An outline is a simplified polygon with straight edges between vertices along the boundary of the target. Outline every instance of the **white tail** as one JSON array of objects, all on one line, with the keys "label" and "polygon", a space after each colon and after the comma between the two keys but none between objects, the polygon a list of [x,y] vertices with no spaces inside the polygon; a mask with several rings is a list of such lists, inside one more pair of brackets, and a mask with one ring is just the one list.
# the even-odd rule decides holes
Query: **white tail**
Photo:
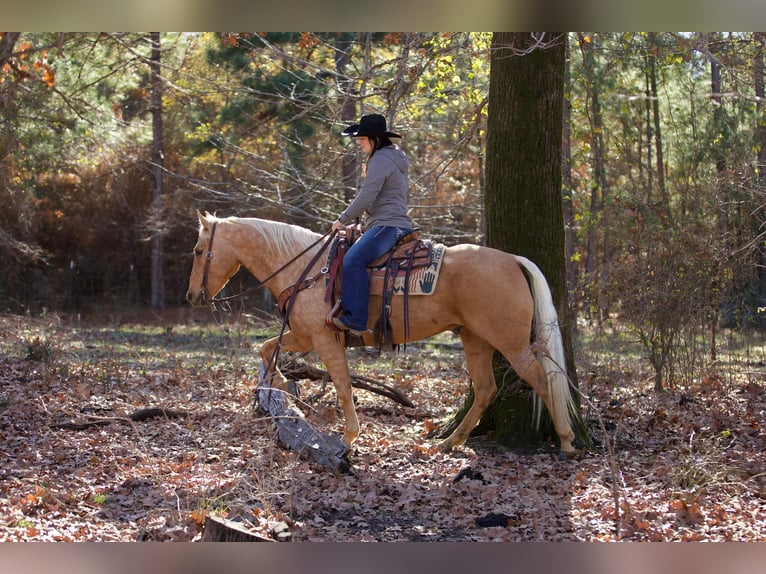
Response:
[{"label": "white tail", "polygon": [[[547,280],[536,264],[524,257],[516,255],[516,260],[525,269],[530,280],[530,288],[534,302],[534,316],[536,333],[535,342],[538,348],[536,355],[547,375],[548,390],[555,413],[550,413],[553,419],[558,415],[568,418],[571,426],[577,408],[569,387],[569,381],[566,371],[566,358],[556,310]],[[536,393],[534,399],[534,413],[536,424],[539,425],[542,403]]]}]

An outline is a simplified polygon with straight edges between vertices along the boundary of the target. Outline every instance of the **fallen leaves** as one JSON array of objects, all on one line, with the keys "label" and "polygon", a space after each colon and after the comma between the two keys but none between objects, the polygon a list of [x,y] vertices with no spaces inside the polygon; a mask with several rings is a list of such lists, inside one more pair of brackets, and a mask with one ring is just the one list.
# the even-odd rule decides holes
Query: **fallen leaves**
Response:
[{"label": "fallen leaves", "polygon": [[[451,453],[442,453],[426,435],[460,406],[468,384],[460,353],[446,357],[424,347],[376,359],[349,350],[353,370],[397,388],[416,404],[408,408],[363,390],[355,391],[363,434],[352,450],[352,475],[335,475],[278,446],[272,422],[251,409],[258,362],[251,339],[214,325],[179,325],[171,329],[138,325],[69,327],[59,322],[0,316],[0,517],[0,541],[149,540],[197,540],[210,514],[238,521],[260,536],[301,541],[430,541],[617,540],[613,476],[599,449],[578,460],[560,461],[554,450],[520,455],[480,437]],[[629,373],[617,384],[604,378],[590,383],[588,393],[603,417],[609,435],[595,438],[615,443],[615,463],[619,471],[620,539],[642,541],[728,540],[766,541],[766,444],[762,431],[766,413],[765,372],[749,366],[747,376],[738,377],[735,369],[703,384],[656,396],[648,383]],[[305,410],[312,423],[328,433],[342,429],[334,392],[321,381],[302,380],[302,397],[313,397]],[[71,431],[50,428],[59,422],[117,418],[124,422]],[[157,417],[132,421],[127,414],[154,407],[185,413],[185,418]]]}]

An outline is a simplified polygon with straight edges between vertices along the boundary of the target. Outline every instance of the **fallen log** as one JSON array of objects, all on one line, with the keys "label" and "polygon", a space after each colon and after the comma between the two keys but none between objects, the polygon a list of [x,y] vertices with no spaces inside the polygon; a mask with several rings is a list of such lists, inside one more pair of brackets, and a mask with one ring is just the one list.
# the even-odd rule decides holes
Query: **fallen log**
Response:
[{"label": "fallen log", "polygon": [[261,364],[257,394],[258,409],[272,418],[276,426],[278,439],[283,445],[310,458],[317,463],[339,473],[346,473],[350,471],[350,464],[348,458],[348,447],[338,436],[325,434],[313,427],[306,419],[304,414],[291,400],[289,394],[281,390],[273,388],[265,378],[265,367]]}]

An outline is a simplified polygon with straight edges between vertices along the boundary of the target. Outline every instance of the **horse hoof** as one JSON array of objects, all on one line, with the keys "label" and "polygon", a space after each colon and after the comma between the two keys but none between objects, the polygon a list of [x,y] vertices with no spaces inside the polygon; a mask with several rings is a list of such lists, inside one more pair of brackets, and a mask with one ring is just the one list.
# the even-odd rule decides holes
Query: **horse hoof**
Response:
[{"label": "horse hoof", "polygon": [[454,449],[456,445],[453,443],[445,440],[438,444],[436,448],[441,451],[445,453],[449,453],[450,452]]},{"label": "horse hoof", "polygon": [[579,460],[582,456],[582,451],[575,450],[569,451],[559,451],[558,459],[561,461]]},{"label": "horse hoof", "polygon": [[359,434],[359,433],[354,434],[344,433],[343,438],[342,436],[342,441],[350,450],[350,448],[354,441],[358,438]]}]

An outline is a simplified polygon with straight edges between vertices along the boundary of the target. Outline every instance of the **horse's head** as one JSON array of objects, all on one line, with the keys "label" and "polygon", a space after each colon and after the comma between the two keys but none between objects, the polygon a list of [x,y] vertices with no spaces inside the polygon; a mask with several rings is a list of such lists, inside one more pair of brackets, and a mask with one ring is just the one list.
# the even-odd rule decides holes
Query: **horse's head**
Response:
[{"label": "horse's head", "polygon": [[193,252],[194,258],[187,293],[187,300],[195,306],[204,306],[209,304],[214,296],[220,291],[239,268],[241,263],[236,252],[227,242],[224,238],[220,228],[225,222],[208,213],[204,215],[197,211],[200,226],[198,239]]}]

